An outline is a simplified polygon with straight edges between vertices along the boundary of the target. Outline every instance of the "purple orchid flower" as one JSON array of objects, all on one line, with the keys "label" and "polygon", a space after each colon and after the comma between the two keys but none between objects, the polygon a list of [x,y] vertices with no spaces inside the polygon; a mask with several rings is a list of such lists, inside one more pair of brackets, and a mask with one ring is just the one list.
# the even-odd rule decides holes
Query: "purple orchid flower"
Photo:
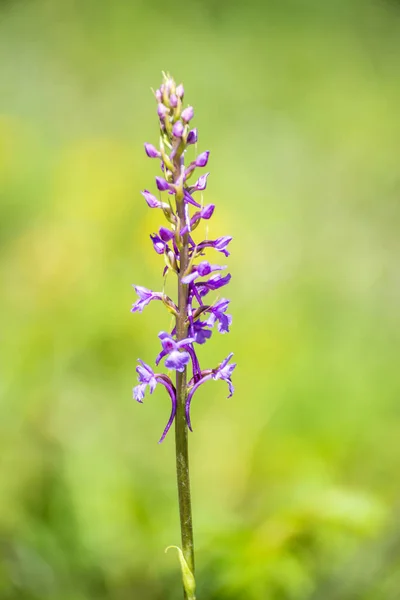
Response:
[{"label": "purple orchid flower", "polygon": [[150,394],[152,394],[155,389],[157,385],[157,380],[155,375],[153,371],[150,366],[145,363],[140,359],[137,360],[142,364],[136,367],[136,370],[138,374],[138,378],[139,384],[133,388],[133,393],[134,399],[141,403],[142,403],[145,393],[147,386],[149,386]]},{"label": "purple orchid flower", "polygon": [[204,344],[207,340],[211,338],[212,332],[209,328],[208,322],[204,321],[196,320],[193,324],[191,331],[195,341],[198,344]]},{"label": "purple orchid flower", "polygon": [[142,312],[145,306],[147,306],[151,301],[156,300],[162,300],[164,296],[160,293],[154,292],[144,287],[140,286],[133,286],[139,298],[133,306],[130,312]]},{"label": "purple orchid flower", "polygon": [[[196,229],[202,220],[211,220],[215,209],[215,204],[202,205],[194,199],[194,193],[206,191],[209,172],[197,176],[194,184],[188,185],[188,178],[195,175],[196,170],[208,166],[210,151],[201,151],[193,161],[185,163],[186,153],[190,146],[198,142],[198,128],[189,129],[189,124],[195,116],[193,106],[182,107],[184,92],[183,84],[177,86],[170,76],[165,75],[162,85],[155,92],[160,129],[160,147],[148,143],[144,144],[146,156],[160,160],[161,174],[155,178],[158,192],[168,192],[168,203],[163,202],[147,189],[141,192],[149,208],[159,208],[168,222],[150,235],[155,252],[163,257],[165,264],[163,272],[166,279],[172,271],[178,279],[178,304],[163,293],[153,291],[141,286],[134,286],[139,299],[131,307],[132,312],[140,312],[154,300],[160,300],[176,320],[171,332],[160,331],[161,350],[156,358],[156,366],[163,361],[166,368],[176,372],[176,386],[166,374],[154,372],[150,366],[140,359],[137,367],[138,383],[134,388],[133,395],[138,402],[142,402],[147,389],[151,395],[159,383],[165,388],[171,400],[172,407],[169,419],[160,440],[163,441],[175,418],[178,406],[185,404],[187,426],[192,429],[190,418],[190,406],[196,390],[207,381],[220,379],[227,382],[230,396],[234,393],[231,377],[236,364],[230,364],[232,353],[214,369],[202,370],[196,351],[197,345],[203,345],[212,337],[214,325],[221,334],[228,333],[232,322],[232,316],[228,314],[229,300],[224,298],[205,303],[202,298],[229,284],[231,274],[222,275],[225,266],[198,259],[206,255],[209,248],[229,257],[228,246],[233,239],[230,235],[211,240],[196,241]],[[186,384],[186,373],[191,362],[193,377]],[[176,426],[182,427],[182,419]]]},{"label": "purple orchid flower", "polygon": [[185,284],[191,283],[200,277],[204,277],[215,271],[223,270],[227,268],[226,266],[214,265],[210,265],[209,261],[203,261],[196,266],[192,268],[192,272],[182,278],[182,282]]},{"label": "purple orchid flower", "polygon": [[213,327],[216,322],[218,323],[218,331],[221,333],[229,333],[229,327],[232,322],[232,316],[228,314],[225,314],[229,304],[230,300],[222,298],[209,308],[210,315],[206,323],[209,327]]},{"label": "purple orchid flower", "polygon": [[172,406],[171,414],[161,437],[159,443],[163,441],[172,424],[176,414],[176,390],[172,382],[169,377],[163,374],[155,374],[151,367],[145,363],[141,359],[137,359],[141,364],[136,368],[139,384],[133,388],[133,398],[142,404],[147,387],[149,387],[150,394],[153,393],[158,383],[162,384],[170,395]]},{"label": "purple orchid flower", "polygon": [[201,251],[207,248],[212,248],[222,253],[227,257],[231,254],[226,248],[233,239],[231,236],[224,236],[212,241],[206,240],[197,245],[197,251]]},{"label": "purple orchid flower", "polygon": [[197,291],[200,295],[202,297],[206,295],[211,291],[214,291],[226,285],[230,282],[231,276],[232,275],[228,274],[222,278],[221,275],[216,275],[204,282],[198,282],[194,284],[196,287]]},{"label": "purple orchid flower", "polygon": [[177,342],[172,336],[166,332],[160,332],[159,336],[158,336],[161,341],[162,347],[162,351],[158,355],[155,362],[157,366],[162,358],[166,355],[165,365],[167,368],[182,372],[190,359],[190,355],[187,350],[188,345],[194,342],[194,338],[186,338]]}]

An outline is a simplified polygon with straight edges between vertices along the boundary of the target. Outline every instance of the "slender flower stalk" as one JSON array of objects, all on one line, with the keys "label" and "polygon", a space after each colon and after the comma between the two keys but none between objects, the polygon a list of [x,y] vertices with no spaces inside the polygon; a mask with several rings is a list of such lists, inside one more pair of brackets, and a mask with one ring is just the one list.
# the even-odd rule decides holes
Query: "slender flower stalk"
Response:
[{"label": "slender flower stalk", "polygon": [[[160,130],[159,149],[149,143],[144,144],[146,156],[160,160],[162,176],[155,177],[158,195],[143,189],[142,194],[148,206],[161,210],[167,223],[150,236],[154,251],[164,258],[163,277],[175,276],[177,280],[177,301],[175,302],[163,292],[155,292],[139,285],[134,286],[139,299],[133,304],[132,312],[140,312],[154,300],[159,300],[175,318],[175,325],[171,332],[160,331],[161,350],[155,360],[156,367],[162,360],[169,373],[175,370],[175,383],[168,374],[155,373],[151,367],[139,358],[138,383],[133,390],[133,397],[141,404],[147,389],[152,393],[159,383],[165,388],[171,401],[171,414],[159,441],[163,441],[175,420],[176,464],[182,550],[178,548],[181,565],[185,600],[195,600],[194,553],[188,447],[188,430],[192,431],[190,409],[193,397],[201,385],[210,380],[224,380],[228,385],[230,398],[234,391],[231,376],[236,364],[230,362],[232,353],[214,369],[202,369],[196,353],[196,344],[203,344],[211,338],[214,324],[220,333],[227,333],[233,319],[227,312],[229,300],[218,297],[208,304],[203,299],[209,294],[228,284],[232,276],[220,274],[228,267],[212,264],[203,258],[207,249],[213,249],[227,257],[231,236],[225,236],[215,240],[201,239],[195,242],[194,233],[201,223],[210,219],[216,209],[213,204],[203,205],[203,200],[192,196],[205,190],[209,173],[201,174],[195,183],[190,185],[189,181],[196,169],[206,167],[209,159],[209,150],[198,154],[189,164],[185,165],[186,150],[198,141],[197,128],[191,129],[189,124],[194,116],[193,106],[184,107],[184,89],[182,84],[177,86],[170,76],[164,74],[161,86],[155,93]],[[189,364],[192,368],[192,377],[187,376]]]}]

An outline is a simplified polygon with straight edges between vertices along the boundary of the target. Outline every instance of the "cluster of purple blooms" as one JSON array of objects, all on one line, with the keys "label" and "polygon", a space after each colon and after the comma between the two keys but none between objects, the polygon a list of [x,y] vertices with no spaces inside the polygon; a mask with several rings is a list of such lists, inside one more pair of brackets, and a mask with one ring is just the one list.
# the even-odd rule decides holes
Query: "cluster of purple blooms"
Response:
[{"label": "cluster of purple blooms", "polygon": [[[222,253],[225,257],[229,256],[228,246],[232,239],[228,236],[195,242],[193,233],[200,223],[211,218],[216,207],[212,204],[204,205],[193,197],[206,189],[209,172],[199,176],[196,182],[191,185],[187,182],[197,168],[207,167],[209,151],[202,152],[186,167],[184,161],[187,148],[197,143],[198,135],[196,128],[191,129],[189,124],[195,113],[191,106],[183,107],[184,89],[182,85],[176,85],[171,77],[164,75],[164,81],[155,94],[160,127],[160,149],[148,143],[144,144],[147,157],[160,159],[163,177],[156,177],[156,186],[160,193],[157,197],[147,190],[141,191],[149,207],[161,209],[168,223],[168,227],[160,227],[159,231],[150,236],[155,251],[165,259],[164,276],[172,271],[180,277],[180,283],[187,287],[186,292],[185,321],[186,337],[178,339],[176,326],[170,333],[163,331],[158,334],[162,348],[155,361],[157,367],[163,358],[165,368],[183,373],[191,361],[192,376],[187,383],[185,411],[187,424],[191,431],[190,406],[194,393],[205,381],[222,379],[228,383],[230,397],[234,390],[231,380],[231,376],[236,364],[230,362],[232,353],[214,369],[202,370],[195,350],[196,344],[204,344],[211,336],[215,325],[220,333],[228,333],[232,318],[227,312],[229,300],[219,297],[212,303],[204,302],[209,293],[219,289],[229,283],[231,274],[220,274],[228,267],[212,264],[203,259],[206,249],[211,248]],[[141,403],[148,387],[151,394],[159,383],[166,388],[172,402],[172,411],[160,441],[164,439],[174,420],[177,408],[177,389],[168,375],[154,372],[151,367],[139,359],[137,370],[139,384],[133,389],[134,398]],[[140,286],[134,286],[138,299],[132,308],[132,312],[141,312],[152,300],[160,300],[177,319],[180,315],[177,304],[162,292],[154,292]],[[181,273],[181,254],[185,249],[187,269]],[[180,202],[181,210],[177,210]]]}]

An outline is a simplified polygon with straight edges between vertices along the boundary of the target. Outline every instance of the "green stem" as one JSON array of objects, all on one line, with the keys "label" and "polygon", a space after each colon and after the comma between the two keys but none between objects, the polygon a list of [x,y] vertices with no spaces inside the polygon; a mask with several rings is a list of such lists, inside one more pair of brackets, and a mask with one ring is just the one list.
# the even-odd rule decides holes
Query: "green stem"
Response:
[{"label": "green stem", "polygon": [[[188,446],[188,429],[185,416],[187,373],[186,367],[182,373],[176,372],[177,410],[175,424],[176,464],[181,534],[182,551],[190,571],[194,574],[194,552],[192,518]],[[187,327],[185,323],[187,316],[187,286],[181,280],[188,264],[188,234],[183,237],[183,244],[180,254],[180,271],[178,275],[178,307],[179,311],[176,320],[177,339],[181,340],[187,336]],[[178,214],[182,224],[184,222],[184,204],[182,200],[178,205]],[[184,599],[188,596],[184,590]]]}]

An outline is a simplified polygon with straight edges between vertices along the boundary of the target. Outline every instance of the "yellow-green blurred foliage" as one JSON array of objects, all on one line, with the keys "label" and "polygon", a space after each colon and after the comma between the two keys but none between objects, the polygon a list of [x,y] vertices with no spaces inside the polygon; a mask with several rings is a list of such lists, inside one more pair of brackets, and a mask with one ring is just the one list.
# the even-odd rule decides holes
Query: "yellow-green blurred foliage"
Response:
[{"label": "yellow-green blurred foliage", "polygon": [[200,150],[211,149],[210,176],[205,200],[218,204],[209,235],[233,234],[230,263],[233,324],[231,336],[217,336],[200,352],[203,366],[213,367],[233,349],[238,365],[234,375],[236,394],[228,401],[223,383],[206,385],[193,402],[194,433],[190,435],[199,600],[388,600],[400,598],[400,322],[399,313],[400,3],[396,0],[273,0],[177,2],[112,0],[3,0],[0,4],[1,399],[0,440],[0,600],[172,600],[181,596],[179,568],[175,553],[163,554],[166,546],[179,543],[173,435],[156,445],[169,414],[169,401],[161,389],[140,406],[131,399],[137,356],[151,363],[158,351],[157,332],[170,324],[167,314],[156,303],[139,316],[129,313],[135,296],[131,283],[159,289],[161,264],[147,237],[159,225],[159,213],[147,209],[139,190],[153,187],[158,164],[145,158],[143,141],[157,143],[157,119],[150,87],[159,85],[162,68],[184,82],[187,100],[195,106]]}]

